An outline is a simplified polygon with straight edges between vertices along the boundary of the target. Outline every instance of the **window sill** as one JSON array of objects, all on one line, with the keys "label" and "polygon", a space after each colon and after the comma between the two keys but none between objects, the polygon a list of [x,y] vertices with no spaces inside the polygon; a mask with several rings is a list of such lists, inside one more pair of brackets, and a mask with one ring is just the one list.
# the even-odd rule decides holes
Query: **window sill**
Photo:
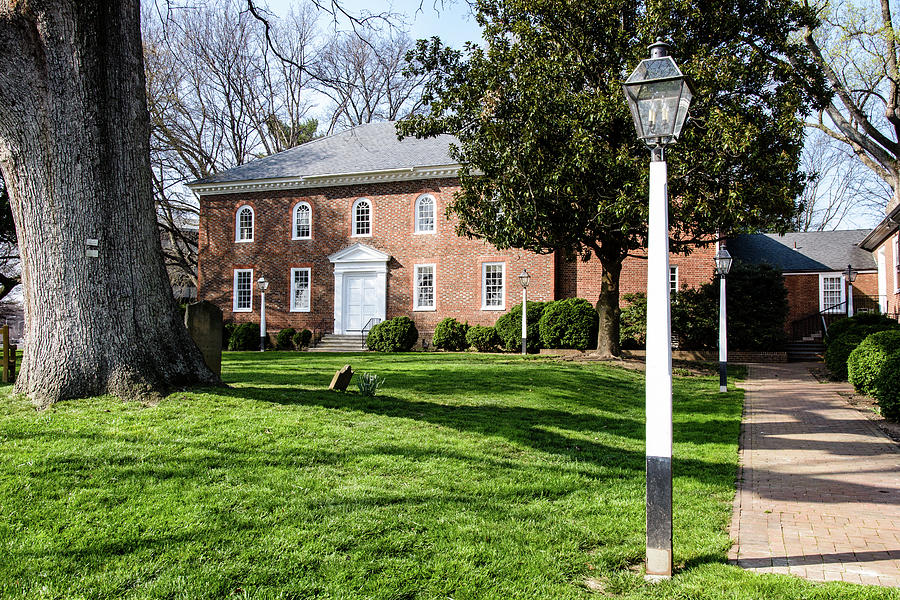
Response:
[{"label": "window sill", "polygon": [[351,237],[354,238],[371,238],[372,234],[370,233],[368,234],[352,234]]},{"label": "window sill", "polygon": [[505,310],[505,306],[482,306],[481,309],[483,311],[501,311]]},{"label": "window sill", "polygon": [[435,235],[437,231],[433,230],[431,231],[413,231],[414,235]]},{"label": "window sill", "polygon": [[300,240],[310,240],[313,238],[310,236],[306,237],[292,237],[291,239],[295,241]]},{"label": "window sill", "polygon": [[415,312],[436,312],[436,307],[414,307],[413,310]]},{"label": "window sill", "polygon": [[234,308],[232,312],[239,313],[248,313],[253,312],[252,306],[251,308]]},{"label": "window sill", "polygon": [[235,243],[250,243],[254,241],[253,239],[249,239],[245,240],[235,240]]},{"label": "window sill", "polygon": [[309,308],[304,309],[300,308],[291,308],[289,312],[294,313],[307,313],[311,312],[311,309]]}]

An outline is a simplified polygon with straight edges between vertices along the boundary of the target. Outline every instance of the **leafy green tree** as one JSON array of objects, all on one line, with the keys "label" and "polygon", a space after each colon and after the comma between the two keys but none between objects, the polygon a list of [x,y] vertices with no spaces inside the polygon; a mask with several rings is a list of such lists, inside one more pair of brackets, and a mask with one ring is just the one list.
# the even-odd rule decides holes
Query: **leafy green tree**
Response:
[{"label": "leafy green tree", "polygon": [[596,307],[599,313],[598,352],[611,356],[619,353],[619,284],[622,262],[629,253],[646,246],[649,153],[637,139],[620,83],[646,54],[646,46],[660,34],[672,38],[681,69],[693,80],[698,93],[691,110],[691,123],[669,155],[670,209],[674,251],[688,251],[693,243],[760,228],[787,230],[805,179],[798,169],[803,127],[797,116],[808,108],[809,99],[766,54],[791,50],[785,38],[813,19],[807,11],[790,0],[761,3],[744,0],[670,0],[644,3],[609,0],[479,0],[473,7],[486,44],[457,51],[443,46],[437,38],[420,42],[409,57],[411,73],[433,75],[423,97],[429,111],[398,123],[399,135],[425,137],[450,132],[460,140],[451,153],[462,165],[461,190],[448,210],[457,216],[459,234],[486,239],[499,248],[522,248],[541,253],[561,252],[570,257],[596,257],[604,268]]}]

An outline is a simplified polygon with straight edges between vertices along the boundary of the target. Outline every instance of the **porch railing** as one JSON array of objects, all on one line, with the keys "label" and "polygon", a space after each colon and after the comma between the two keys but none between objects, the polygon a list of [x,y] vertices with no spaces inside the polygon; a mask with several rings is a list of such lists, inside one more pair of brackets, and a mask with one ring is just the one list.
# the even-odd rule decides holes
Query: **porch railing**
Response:
[{"label": "porch railing", "polygon": [[372,327],[382,321],[379,317],[371,317],[367,322],[361,331],[361,348],[366,350],[366,342],[367,336]]}]

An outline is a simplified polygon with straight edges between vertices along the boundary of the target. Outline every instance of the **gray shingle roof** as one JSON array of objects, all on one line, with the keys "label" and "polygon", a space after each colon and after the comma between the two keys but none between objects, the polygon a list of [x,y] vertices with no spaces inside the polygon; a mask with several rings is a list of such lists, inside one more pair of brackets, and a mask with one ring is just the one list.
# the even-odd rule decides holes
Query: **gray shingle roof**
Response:
[{"label": "gray shingle roof", "polygon": [[402,142],[398,140],[393,121],[361,125],[342,132],[314,140],[296,147],[221,172],[193,183],[199,184],[338,174],[359,173],[407,168],[438,166],[456,164],[449,154],[449,145],[456,142],[455,136],[445,135],[425,139],[405,138]]},{"label": "gray shingle roof", "polygon": [[779,267],[785,272],[816,272],[845,270],[849,263],[855,270],[871,270],[877,268],[872,254],[856,246],[869,233],[868,229],[819,232],[799,232],[782,235],[774,234],[745,234],[727,241],[727,248],[734,257],[743,261],[755,264],[766,263]]}]

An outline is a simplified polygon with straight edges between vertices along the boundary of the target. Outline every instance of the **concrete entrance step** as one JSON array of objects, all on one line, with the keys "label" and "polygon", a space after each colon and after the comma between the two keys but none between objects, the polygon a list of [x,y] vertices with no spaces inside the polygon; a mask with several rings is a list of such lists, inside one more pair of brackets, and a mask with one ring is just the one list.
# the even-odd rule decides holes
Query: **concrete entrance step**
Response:
[{"label": "concrete entrance step", "polygon": [[330,334],[326,334],[319,342],[316,346],[309,349],[310,352],[356,352],[369,351],[365,347],[359,334],[344,335]]}]

